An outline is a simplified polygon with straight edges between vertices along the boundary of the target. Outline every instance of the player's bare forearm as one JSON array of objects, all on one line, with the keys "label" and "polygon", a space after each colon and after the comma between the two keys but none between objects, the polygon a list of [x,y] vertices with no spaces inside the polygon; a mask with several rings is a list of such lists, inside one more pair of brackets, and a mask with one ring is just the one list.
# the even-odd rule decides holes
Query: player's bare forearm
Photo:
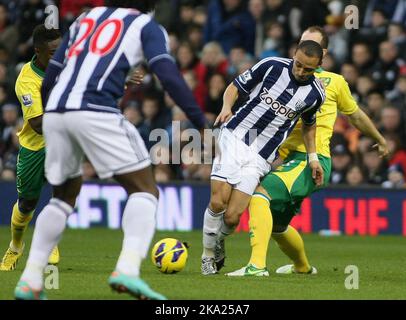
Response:
[{"label": "player's bare forearm", "polygon": [[238,89],[232,82],[226,89],[223,96],[223,104],[222,109],[220,113],[216,119],[214,125],[215,126],[218,124],[226,122],[231,118],[232,114],[232,107],[237,99],[238,99]]},{"label": "player's bare forearm", "polygon": [[42,121],[43,115],[40,115],[40,116],[33,118],[29,119],[28,121],[32,129],[37,133],[41,135],[43,134],[42,129]]},{"label": "player's bare forearm", "polygon": [[232,83],[230,83],[226,89],[223,96],[223,109],[231,110],[231,109],[235,102],[238,98],[238,90],[236,86]]},{"label": "player's bare forearm", "polygon": [[302,130],[303,138],[307,153],[309,154],[312,153],[316,153],[316,144],[315,140],[316,134],[316,123],[313,123],[315,124],[309,126],[304,124],[303,123]]},{"label": "player's bare forearm", "polygon": [[352,125],[353,125],[364,134],[372,138],[377,144],[377,146],[380,156],[385,156],[388,154],[388,150],[387,143],[383,136],[379,132],[374,125],[371,120],[365,113],[363,110],[359,109],[354,113],[348,116]]}]

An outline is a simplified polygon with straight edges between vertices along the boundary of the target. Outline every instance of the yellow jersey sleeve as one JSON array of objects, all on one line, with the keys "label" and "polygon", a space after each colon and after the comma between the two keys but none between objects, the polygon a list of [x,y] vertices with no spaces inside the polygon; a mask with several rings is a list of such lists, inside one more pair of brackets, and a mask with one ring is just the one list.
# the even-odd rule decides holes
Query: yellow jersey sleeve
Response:
[{"label": "yellow jersey sleeve", "polygon": [[30,119],[37,117],[43,114],[43,110],[42,101],[40,90],[41,82],[31,81],[27,80],[18,80],[15,88],[17,97],[21,105],[24,120],[27,121]]},{"label": "yellow jersey sleeve", "polygon": [[337,107],[339,112],[346,115],[350,115],[356,112],[359,108],[356,101],[354,99],[349,88],[348,84],[342,76],[340,76],[336,78],[338,80],[336,85],[337,91]]}]

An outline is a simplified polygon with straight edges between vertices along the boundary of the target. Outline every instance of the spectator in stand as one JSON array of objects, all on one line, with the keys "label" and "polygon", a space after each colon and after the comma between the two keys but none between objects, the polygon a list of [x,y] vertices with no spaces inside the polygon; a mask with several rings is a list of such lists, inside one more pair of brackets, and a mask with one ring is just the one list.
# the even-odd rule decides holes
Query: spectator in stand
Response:
[{"label": "spectator in stand", "polygon": [[4,4],[0,4],[0,44],[4,46],[8,52],[13,53],[13,58],[17,47],[19,35],[16,26],[10,23],[8,15],[8,7]]},{"label": "spectator in stand", "polygon": [[387,92],[393,89],[395,84],[396,78],[398,77],[400,69],[406,63],[401,59],[399,57],[398,50],[395,44],[389,41],[385,41],[379,44],[379,58],[374,66],[373,70],[372,77],[379,87],[386,92]]},{"label": "spectator in stand", "polygon": [[374,63],[373,59],[373,55],[370,48],[367,43],[363,42],[358,42],[353,45],[351,53],[351,57],[353,65],[356,67],[360,75],[370,75],[372,72],[373,65]]},{"label": "spectator in stand", "polygon": [[378,125],[380,123],[381,119],[381,113],[383,108],[387,103],[382,91],[377,89],[374,89],[369,92],[368,92],[366,100],[366,112],[369,116],[374,122],[374,123]]},{"label": "spectator in stand", "polygon": [[345,178],[345,183],[352,187],[362,186],[365,182],[365,173],[362,169],[358,164],[351,164],[348,169]]},{"label": "spectator in stand", "polygon": [[286,36],[285,31],[282,24],[276,21],[272,21],[267,23],[265,27],[265,37],[263,46],[263,50],[261,53],[259,58],[262,59],[272,56],[276,56],[278,57],[285,56],[286,52],[286,40],[285,42]]},{"label": "spectator in stand", "polygon": [[377,185],[381,185],[387,178],[387,165],[384,159],[380,158],[377,150],[373,148],[373,146],[369,144],[369,148],[362,154],[362,165],[365,169],[367,173],[366,180],[367,184]]},{"label": "spectator in stand", "polygon": [[364,21],[364,25],[369,26],[374,24],[373,19],[374,21],[374,12],[379,11],[390,21],[397,22],[401,22],[405,23],[405,9],[403,0],[369,0],[365,12]]},{"label": "spectator in stand", "polygon": [[59,7],[60,17],[61,15],[62,30],[65,32],[69,27],[74,20],[85,10],[95,7],[104,5],[104,0],[74,0],[76,1],[68,0],[60,0]]},{"label": "spectator in stand", "polygon": [[[400,23],[391,22],[389,25],[388,30],[388,40],[394,43],[398,49],[399,55],[402,60],[406,60],[406,39],[405,26]],[[405,4],[405,19],[406,17],[406,2]]]},{"label": "spectator in stand", "polygon": [[255,31],[256,27],[255,21],[247,9],[246,2],[242,0],[212,0],[208,7],[208,12],[207,21],[204,34],[204,42],[206,43],[214,41],[219,42],[225,53],[228,54],[232,47],[238,45],[244,46],[247,52],[254,54]]},{"label": "spectator in stand", "polygon": [[406,67],[402,68],[401,73],[397,80],[396,79],[395,88],[391,91],[387,94],[387,96],[388,100],[395,106],[402,110],[406,110]]},{"label": "spectator in stand", "polygon": [[331,184],[341,184],[345,183],[346,176],[348,168],[352,161],[352,156],[348,148],[345,144],[337,144],[331,149],[332,161]]},{"label": "spectator in stand", "polygon": [[[208,88],[208,80],[213,73],[219,73],[225,76],[227,75],[228,63],[227,59],[223,52],[221,47],[218,43],[214,42],[210,42],[205,45],[203,49],[200,62],[197,65],[195,69],[197,80],[197,86],[196,90],[200,96],[204,97],[207,96]],[[206,106],[204,106],[205,111]]]},{"label": "spectator in stand", "polygon": [[[391,165],[396,165],[394,164],[400,165],[404,173],[406,173],[406,151],[402,146],[401,142],[397,134],[389,133],[389,134],[385,134],[384,136],[388,144],[389,155],[388,156],[388,164]],[[406,175],[405,178],[406,180]]]},{"label": "spectator in stand", "polygon": [[11,104],[7,104],[2,107],[2,125],[0,141],[0,154],[4,163],[2,164],[3,170],[1,176],[2,179],[7,180],[14,180],[15,178],[17,155],[18,155],[19,145],[17,134],[20,126],[18,114],[18,109],[17,105]]},{"label": "spectator in stand", "polygon": [[264,30],[264,20],[263,18],[265,10],[264,1],[262,0],[249,0],[248,5],[248,9],[251,15],[255,21],[255,48],[254,53],[256,57],[259,57],[262,52],[263,52]]},{"label": "spectator in stand", "polygon": [[371,19],[365,19],[364,26],[360,28],[360,29],[356,37],[358,41],[364,41],[368,43],[372,49],[372,52],[376,52],[380,43],[385,40],[387,36],[388,20],[385,12],[379,9],[375,9],[371,11]]},{"label": "spectator in stand", "polygon": [[[275,21],[282,25],[286,37],[285,40],[285,47],[293,40],[291,35],[290,28],[289,20],[290,14],[292,7],[291,1],[275,0],[265,0],[265,11],[263,15],[263,21],[266,22]],[[311,25],[315,25],[314,21]],[[307,28],[301,29],[303,30]]]},{"label": "spectator in stand", "polygon": [[397,135],[403,143],[402,147],[406,147],[405,128],[403,121],[404,117],[403,112],[404,114],[404,110],[401,110],[391,105],[387,105],[382,109],[381,116],[380,131],[384,134],[392,133]]},{"label": "spectator in stand", "polygon": [[232,48],[228,56],[229,58],[229,64],[227,72],[227,78],[231,80],[230,81],[239,75],[238,70],[238,65],[244,61],[248,56],[248,55],[244,47],[239,46],[235,46],[237,47]]},{"label": "spectator in stand", "polygon": [[176,60],[179,68],[182,73],[190,71],[194,71],[194,69],[199,61],[197,56],[194,51],[191,45],[187,42],[182,42],[179,46],[177,51],[176,54]]},{"label": "spectator in stand", "polygon": [[363,75],[365,76],[359,76],[356,82],[356,91],[358,98],[358,103],[363,105],[365,106],[367,105],[367,101],[368,93],[372,92],[375,88],[376,86],[374,82],[370,76]]},{"label": "spectator in stand", "polygon": [[187,41],[193,49],[194,52],[201,52],[201,51],[203,47],[203,27],[197,24],[193,24],[188,27],[187,32]]},{"label": "spectator in stand", "polygon": [[[161,103],[161,99],[158,93],[150,93],[149,95],[144,97],[141,108],[144,119],[144,123],[148,129],[148,137],[151,131],[158,128],[162,128],[168,130],[171,124],[172,116],[170,110],[164,107],[163,103]],[[149,142],[149,147],[151,147],[151,142]]]},{"label": "spectator in stand", "polygon": [[193,23],[193,19],[195,15],[195,10],[194,1],[192,0],[181,0],[180,3],[179,10],[179,14],[176,19],[173,20],[170,29],[171,31],[176,33],[181,41],[185,41],[187,36],[187,35],[184,31],[188,29]]},{"label": "spectator in stand", "polygon": [[222,74],[216,73],[209,78],[208,85],[208,93],[206,97],[206,117],[210,123],[213,123],[220,112],[223,104],[223,95],[227,86],[227,83],[225,78]]},{"label": "spectator in stand", "polygon": [[123,112],[124,116],[126,117],[128,121],[136,127],[147,147],[147,148],[151,147],[149,145],[149,135],[150,131],[148,126],[144,123],[144,121],[139,105],[136,101],[129,101],[129,103],[124,107]]},{"label": "spectator in stand", "polygon": [[404,172],[401,166],[397,164],[396,164],[389,166],[387,173],[387,180],[382,183],[382,187],[387,188],[404,188],[406,187],[404,175]]},{"label": "spectator in stand", "polygon": [[343,63],[341,67],[341,74],[348,83],[351,91],[354,92],[356,87],[356,82],[359,76],[358,70],[357,69],[353,64],[349,63]]}]

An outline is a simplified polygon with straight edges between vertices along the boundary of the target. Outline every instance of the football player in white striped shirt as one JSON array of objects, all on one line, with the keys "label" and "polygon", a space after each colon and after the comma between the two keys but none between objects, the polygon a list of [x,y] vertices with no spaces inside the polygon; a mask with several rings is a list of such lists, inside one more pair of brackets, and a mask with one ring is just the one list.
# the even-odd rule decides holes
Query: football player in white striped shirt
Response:
[{"label": "football player in white striped shirt", "polygon": [[[158,192],[151,169],[151,163],[148,152],[137,130],[123,117],[116,102],[123,94],[126,76],[131,68],[146,58],[150,68],[157,76],[174,101],[182,108],[198,129],[205,128],[205,118],[167,50],[168,46],[166,32],[146,13],[154,8],[155,0],[109,0],[110,7],[97,7],[81,15],[71,26],[48,66],[42,88],[43,105],[46,105],[43,123],[43,129],[46,145],[45,174],[53,189],[53,197],[38,217],[27,264],[15,291],[16,299],[44,299],[43,280],[43,271],[52,248],[59,242],[69,216],[72,212],[81,187],[81,163],[85,155],[93,165],[100,178],[115,178],[127,192],[129,197],[124,210],[122,221],[124,236],[121,253],[114,271],[109,278],[109,285],[118,292],[127,292],[139,299],[164,300],[165,296],[153,290],[139,277],[141,261],[146,257],[155,229]],[[51,89],[47,104],[47,92]]]},{"label": "football player in white striped shirt", "polygon": [[[222,110],[215,123],[223,123],[218,142],[220,154],[214,159],[211,177],[211,194],[210,203],[204,214],[202,263],[201,270],[203,275],[216,274],[224,264],[224,238],[232,233],[239,222],[240,216],[247,207],[251,197],[261,178],[270,171],[272,163],[277,156],[277,149],[293,129],[299,118],[303,119],[303,134],[309,158],[309,162],[316,184],[321,184],[323,180],[323,171],[317,158],[315,145],[316,113],[324,102],[325,94],[323,86],[313,75],[321,63],[323,51],[320,45],[313,41],[304,41],[299,44],[294,59],[274,58],[264,59],[235,79],[225,91]],[[234,116],[231,109],[239,95],[248,95],[248,100]]]}]

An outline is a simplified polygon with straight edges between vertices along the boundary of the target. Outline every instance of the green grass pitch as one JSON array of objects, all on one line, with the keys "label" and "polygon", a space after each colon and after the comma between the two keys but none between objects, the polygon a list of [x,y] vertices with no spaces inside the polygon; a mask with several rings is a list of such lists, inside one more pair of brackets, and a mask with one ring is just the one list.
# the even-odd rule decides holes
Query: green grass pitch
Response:
[{"label": "green grass pitch", "polygon": [[[310,262],[318,268],[319,274],[314,276],[294,275],[277,275],[273,273],[276,268],[289,262],[272,240],[268,255],[268,268],[271,273],[270,277],[246,278],[228,278],[223,274],[239,268],[246,264],[250,256],[248,233],[239,233],[228,238],[226,242],[227,257],[226,265],[219,275],[205,277],[200,274],[201,231],[191,232],[156,232],[153,243],[165,237],[177,238],[190,244],[188,262],[186,267],[182,272],[172,275],[161,274],[152,264],[149,255],[142,265],[142,277],[149,283],[151,287],[164,294],[170,299],[188,300],[201,299],[243,299],[257,299],[261,300],[282,299],[406,299],[406,275],[405,271],[406,259],[406,238],[398,236],[362,237],[323,237],[316,235],[303,235]],[[131,297],[112,292],[107,285],[107,279],[114,267],[121,246],[122,234],[120,230],[109,230],[102,228],[94,228],[87,230],[66,230],[60,245],[61,257],[59,268],[59,290],[47,290],[48,299],[131,299]],[[27,249],[15,272],[0,272],[0,300],[13,298],[13,290],[20,276],[26,261],[32,232],[32,228],[27,231]],[[346,279],[350,274],[344,273],[347,265],[356,265],[359,271],[359,289],[346,289],[345,284]],[[9,242],[9,231],[7,227],[0,227],[0,253],[2,256]]]}]

